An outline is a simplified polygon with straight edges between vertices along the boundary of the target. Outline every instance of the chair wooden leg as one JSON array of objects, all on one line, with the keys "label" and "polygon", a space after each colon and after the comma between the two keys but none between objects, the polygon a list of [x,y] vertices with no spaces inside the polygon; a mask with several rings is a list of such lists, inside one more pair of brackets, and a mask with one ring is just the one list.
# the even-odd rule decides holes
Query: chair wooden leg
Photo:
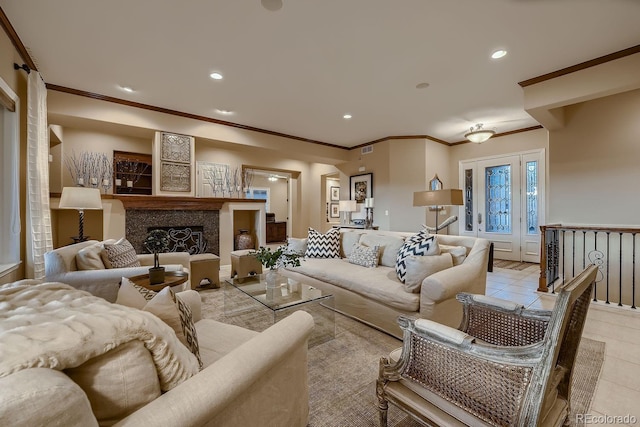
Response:
[{"label": "chair wooden leg", "polygon": [[387,381],[383,376],[383,371],[386,360],[385,358],[380,359],[379,373],[379,377],[376,382],[376,393],[378,401],[379,419],[379,427],[387,427],[388,402],[384,396],[384,386]]}]

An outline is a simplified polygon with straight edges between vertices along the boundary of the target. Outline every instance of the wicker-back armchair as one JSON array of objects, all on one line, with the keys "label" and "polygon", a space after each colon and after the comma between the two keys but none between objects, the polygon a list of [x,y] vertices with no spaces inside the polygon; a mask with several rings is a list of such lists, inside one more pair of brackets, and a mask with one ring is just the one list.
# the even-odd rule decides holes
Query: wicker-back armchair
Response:
[{"label": "wicker-back armchair", "polygon": [[555,426],[562,425],[568,417],[571,377],[597,271],[596,266],[590,266],[560,289],[553,310],[528,310],[517,304],[485,296],[461,294],[457,297],[464,305],[464,317],[460,328],[456,329],[423,319],[415,320],[403,317],[398,320],[405,334],[402,352],[397,361],[382,357],[376,390],[378,399],[381,426],[386,426],[388,403],[390,402],[428,425],[457,426]]}]

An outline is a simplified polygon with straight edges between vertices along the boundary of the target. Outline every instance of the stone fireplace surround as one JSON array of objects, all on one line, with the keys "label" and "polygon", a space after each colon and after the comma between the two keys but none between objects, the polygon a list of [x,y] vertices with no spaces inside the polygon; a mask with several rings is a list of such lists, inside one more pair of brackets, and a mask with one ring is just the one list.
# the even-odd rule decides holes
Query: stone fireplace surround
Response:
[{"label": "stone fireplace surround", "polygon": [[202,226],[208,245],[207,252],[220,256],[221,265],[230,264],[229,253],[233,250],[234,230],[234,212],[239,210],[253,212],[254,223],[253,227],[260,245],[265,243],[265,230],[263,225],[266,221],[265,216],[264,201],[249,199],[157,196],[137,195],[117,195],[112,198],[121,201],[125,212],[125,236],[132,244],[138,253],[146,252],[143,247],[143,242],[147,235],[149,227],[177,227]]},{"label": "stone fireplace surround", "polygon": [[213,199],[202,199],[186,197],[125,196],[116,197],[122,201],[125,211],[125,235],[139,254],[147,252],[143,245],[149,229],[153,227],[179,227],[201,226],[208,245],[207,252],[217,254],[219,253],[219,211],[224,201]]}]

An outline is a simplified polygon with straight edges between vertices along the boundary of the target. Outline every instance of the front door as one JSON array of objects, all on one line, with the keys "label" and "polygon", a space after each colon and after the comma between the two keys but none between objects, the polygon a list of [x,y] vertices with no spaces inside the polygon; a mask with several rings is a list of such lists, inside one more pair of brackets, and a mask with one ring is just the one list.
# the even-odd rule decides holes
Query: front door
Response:
[{"label": "front door", "polygon": [[539,252],[540,238],[538,225],[541,209],[542,167],[543,151],[460,162],[460,179],[464,189],[464,205],[461,209],[460,235],[469,235],[485,238],[494,243],[494,258],[499,259],[518,261],[539,262]]}]

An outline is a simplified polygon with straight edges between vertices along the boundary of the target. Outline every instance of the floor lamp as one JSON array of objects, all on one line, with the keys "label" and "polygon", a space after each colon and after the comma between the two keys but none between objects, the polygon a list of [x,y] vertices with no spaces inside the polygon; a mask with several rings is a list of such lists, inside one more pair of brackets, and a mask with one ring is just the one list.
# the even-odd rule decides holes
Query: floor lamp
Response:
[{"label": "floor lamp", "polygon": [[[413,206],[434,206],[436,209],[436,222],[435,233],[437,234],[439,229],[438,222],[439,211],[441,210],[440,206],[459,206],[463,205],[463,193],[461,189],[444,189],[442,190],[438,190],[414,192],[413,201]],[[449,225],[457,220],[457,216],[454,220],[447,219],[441,228]]]},{"label": "floor lamp", "polygon": [[75,243],[82,242],[88,239],[90,236],[84,236],[84,210],[98,210],[102,209],[100,191],[98,188],[76,187],[64,187],[62,193],[59,205],[59,209],[76,209],[79,213],[79,228],[77,237],[72,237]]}]

